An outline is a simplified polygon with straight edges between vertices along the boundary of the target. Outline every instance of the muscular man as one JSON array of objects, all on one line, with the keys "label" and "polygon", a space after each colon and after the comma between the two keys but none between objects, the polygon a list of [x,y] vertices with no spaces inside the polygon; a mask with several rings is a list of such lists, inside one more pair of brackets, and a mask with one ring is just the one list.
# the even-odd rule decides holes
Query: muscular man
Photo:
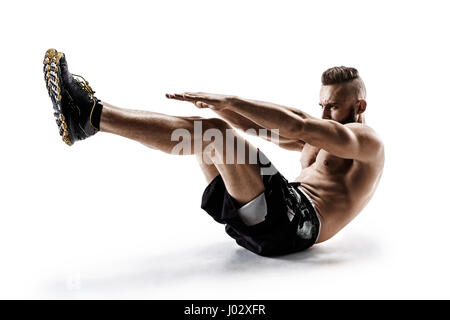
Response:
[{"label": "muscular man", "polygon": [[[50,48],[46,53],[44,61],[44,71],[47,88],[53,103],[54,113],[63,141],[69,145],[93,135],[100,131],[116,134],[140,142],[148,147],[172,154],[179,154],[179,140],[174,138],[174,132],[183,132],[183,139],[188,139],[188,147],[183,149],[183,154],[196,155],[208,184],[203,194],[201,207],[217,222],[225,224],[225,231],[240,245],[255,253],[266,256],[279,255],[300,251],[331,238],[354,218],[365,206],[374,194],[382,173],[384,162],[384,146],[374,130],[365,124],[366,96],[365,86],[356,69],[344,67],[330,68],[323,73],[320,94],[321,118],[314,117],[294,108],[232,96],[202,93],[167,94],[167,98],[190,102],[199,108],[209,108],[217,113],[219,117],[213,118],[173,116],[159,113],[118,108],[96,98],[92,89],[84,79],[69,72],[64,54]],[[276,140],[280,147],[302,153],[301,163],[302,171],[294,181],[288,182],[262,152],[239,135],[236,129],[268,138],[261,129],[277,130],[280,138]],[[212,138],[211,132],[220,133]]]}]

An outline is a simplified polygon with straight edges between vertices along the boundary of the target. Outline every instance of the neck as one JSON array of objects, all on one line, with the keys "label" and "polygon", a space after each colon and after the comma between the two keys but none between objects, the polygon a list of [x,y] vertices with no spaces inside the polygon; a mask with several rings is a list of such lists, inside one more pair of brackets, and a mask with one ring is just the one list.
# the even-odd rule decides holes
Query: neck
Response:
[{"label": "neck", "polygon": [[365,116],[362,114],[360,114],[360,116],[359,114],[356,122],[359,123],[365,124]]}]

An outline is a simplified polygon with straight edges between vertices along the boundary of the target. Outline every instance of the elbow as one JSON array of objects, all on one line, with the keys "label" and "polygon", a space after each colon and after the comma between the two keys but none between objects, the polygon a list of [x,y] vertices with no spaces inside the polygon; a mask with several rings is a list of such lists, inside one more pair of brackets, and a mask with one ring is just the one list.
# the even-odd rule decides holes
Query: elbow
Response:
[{"label": "elbow", "polygon": [[286,132],[285,136],[293,140],[302,140],[304,135],[306,123],[305,124],[306,120],[302,119],[293,119],[286,127]]},{"label": "elbow", "polygon": [[284,122],[290,124],[286,126],[287,128],[288,133],[286,135],[291,139],[304,141],[306,129],[308,125],[308,119],[304,119],[298,116],[294,116],[296,117],[289,119],[292,121],[288,121]]}]

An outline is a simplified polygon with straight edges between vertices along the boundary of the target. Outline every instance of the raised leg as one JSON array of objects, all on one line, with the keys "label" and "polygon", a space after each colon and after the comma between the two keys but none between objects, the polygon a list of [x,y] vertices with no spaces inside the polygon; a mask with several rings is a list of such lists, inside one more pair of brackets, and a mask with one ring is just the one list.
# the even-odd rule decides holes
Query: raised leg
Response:
[{"label": "raised leg", "polygon": [[[255,161],[257,149],[242,137],[225,121],[217,118],[210,118],[173,116],[154,112],[124,109],[113,106],[103,101],[103,108],[100,124],[100,131],[116,134],[139,142],[151,148],[160,150],[167,153],[174,154],[174,148],[181,143],[177,140],[172,141],[172,135],[175,130],[185,130],[188,134],[190,148],[184,150],[184,154],[195,154],[199,160],[202,169],[208,181],[212,180],[217,174],[221,174],[228,192],[234,198],[242,204],[248,202],[265,190],[260,174],[259,166]],[[202,135],[196,132],[195,126],[200,120],[202,125]],[[221,133],[208,140],[204,138],[208,133]],[[220,134],[223,140],[217,138]]]}]

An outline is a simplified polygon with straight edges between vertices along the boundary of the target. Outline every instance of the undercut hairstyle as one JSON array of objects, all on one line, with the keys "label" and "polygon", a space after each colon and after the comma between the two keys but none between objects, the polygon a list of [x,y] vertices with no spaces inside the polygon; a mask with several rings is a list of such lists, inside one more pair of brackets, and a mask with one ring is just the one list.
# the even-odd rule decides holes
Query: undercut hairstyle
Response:
[{"label": "undercut hairstyle", "polygon": [[348,83],[354,91],[358,98],[359,99],[366,99],[366,89],[364,83],[360,77],[357,69],[350,67],[341,66],[339,67],[334,67],[330,68],[323,72],[321,79],[322,85],[328,85],[341,84]]}]

